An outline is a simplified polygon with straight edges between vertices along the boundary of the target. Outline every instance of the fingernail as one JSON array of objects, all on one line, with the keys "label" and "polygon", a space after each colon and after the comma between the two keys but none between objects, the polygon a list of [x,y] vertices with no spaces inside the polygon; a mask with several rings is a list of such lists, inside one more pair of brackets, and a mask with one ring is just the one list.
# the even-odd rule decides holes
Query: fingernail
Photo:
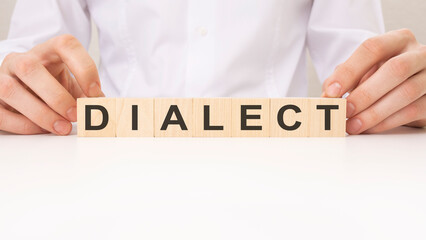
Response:
[{"label": "fingernail", "polygon": [[352,119],[347,122],[347,132],[350,134],[357,134],[361,128],[362,126],[362,121],[356,118],[354,119]]},{"label": "fingernail", "polygon": [[342,88],[340,84],[336,82],[336,83],[331,84],[326,90],[326,93],[328,97],[340,97],[341,88]]},{"label": "fingernail", "polygon": [[102,93],[100,86],[95,82],[94,82],[90,85],[89,90],[89,97],[102,97],[106,96]]},{"label": "fingernail", "polygon": [[347,105],[347,110],[346,117],[349,118],[353,116],[351,115],[353,115],[355,111],[355,107],[352,103],[348,102]]},{"label": "fingernail", "polygon": [[72,107],[67,111],[67,115],[70,121],[72,122],[76,122],[77,120],[77,111],[76,107]]},{"label": "fingernail", "polygon": [[59,120],[54,123],[53,127],[56,132],[61,135],[68,135],[71,130],[71,124],[69,122],[61,120]]}]

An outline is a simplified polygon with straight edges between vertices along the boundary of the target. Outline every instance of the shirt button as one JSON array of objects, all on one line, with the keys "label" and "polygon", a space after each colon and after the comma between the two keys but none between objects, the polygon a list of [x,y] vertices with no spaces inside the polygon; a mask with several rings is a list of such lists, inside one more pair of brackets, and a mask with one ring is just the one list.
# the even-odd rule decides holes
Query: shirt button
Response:
[{"label": "shirt button", "polygon": [[204,37],[205,36],[208,34],[208,30],[204,27],[198,27],[198,29],[197,30],[200,35]]}]

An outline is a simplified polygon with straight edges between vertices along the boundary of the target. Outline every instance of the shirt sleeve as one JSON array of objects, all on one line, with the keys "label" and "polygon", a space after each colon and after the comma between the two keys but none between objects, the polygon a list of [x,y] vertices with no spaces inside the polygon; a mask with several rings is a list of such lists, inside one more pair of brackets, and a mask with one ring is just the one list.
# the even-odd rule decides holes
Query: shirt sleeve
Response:
[{"label": "shirt sleeve", "polygon": [[0,41],[0,66],[6,55],[12,52],[24,52],[29,50],[36,45],[44,42],[53,37],[64,34],[71,34],[77,38],[87,49],[90,43],[91,33],[91,26],[90,15],[86,4],[84,0],[18,0],[15,7],[12,17],[8,37],[5,41]]},{"label": "shirt sleeve", "polygon": [[313,0],[312,8],[309,21],[307,36],[307,44],[313,62],[322,83],[332,73],[337,65],[345,61],[363,41],[378,34],[384,33],[384,25],[380,0]]}]

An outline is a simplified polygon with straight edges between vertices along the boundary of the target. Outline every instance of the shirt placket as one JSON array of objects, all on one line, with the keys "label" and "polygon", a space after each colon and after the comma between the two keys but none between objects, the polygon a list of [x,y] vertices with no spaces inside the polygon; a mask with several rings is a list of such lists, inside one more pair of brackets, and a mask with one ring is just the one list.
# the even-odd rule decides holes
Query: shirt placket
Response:
[{"label": "shirt placket", "polygon": [[185,95],[191,97],[204,96],[208,94],[212,94],[212,89],[206,89],[210,80],[214,79],[215,59],[216,12],[216,5],[215,1],[207,0],[188,0],[187,39],[187,58],[185,86]]}]

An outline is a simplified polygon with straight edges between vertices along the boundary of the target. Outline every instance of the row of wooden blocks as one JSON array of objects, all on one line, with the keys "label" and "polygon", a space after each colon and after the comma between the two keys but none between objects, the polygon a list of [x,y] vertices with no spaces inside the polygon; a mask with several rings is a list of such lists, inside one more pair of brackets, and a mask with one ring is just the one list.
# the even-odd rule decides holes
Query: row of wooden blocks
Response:
[{"label": "row of wooden blocks", "polygon": [[77,100],[78,120],[78,136],[85,137],[344,137],[346,121],[346,99],[317,98],[285,98],[273,99],[255,98],[251,99],[231,98],[81,98]]}]

